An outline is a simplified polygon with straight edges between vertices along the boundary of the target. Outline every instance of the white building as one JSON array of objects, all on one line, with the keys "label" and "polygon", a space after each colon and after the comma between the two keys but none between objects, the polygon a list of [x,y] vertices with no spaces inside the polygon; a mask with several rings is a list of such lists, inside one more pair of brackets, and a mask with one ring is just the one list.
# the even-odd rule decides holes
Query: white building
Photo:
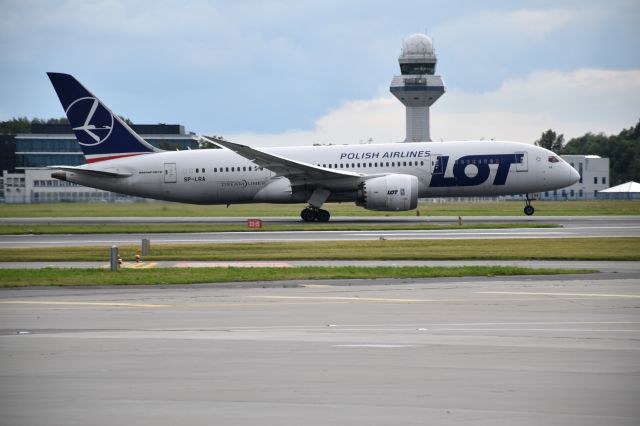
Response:
[{"label": "white building", "polygon": [[592,200],[598,198],[598,191],[605,189],[609,187],[609,159],[600,157],[595,155],[564,155],[561,157],[579,172],[581,178],[576,184],[560,190],[544,192],[540,194],[540,199],[547,200]]},{"label": "white building", "polygon": [[53,170],[48,169],[27,169],[22,173],[12,173],[4,172],[1,181],[5,204],[69,202],[105,202],[128,201],[142,201],[143,199],[82,186],[52,178],[51,174]]},{"label": "white building", "polygon": [[633,199],[635,200],[640,199],[640,184],[634,181],[630,181],[601,191],[599,191],[598,197],[604,199]]}]

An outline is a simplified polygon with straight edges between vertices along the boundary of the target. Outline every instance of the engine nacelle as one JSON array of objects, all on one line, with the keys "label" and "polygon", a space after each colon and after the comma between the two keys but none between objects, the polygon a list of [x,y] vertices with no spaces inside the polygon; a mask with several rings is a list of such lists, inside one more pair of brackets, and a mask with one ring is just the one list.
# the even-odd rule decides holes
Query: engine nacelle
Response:
[{"label": "engine nacelle", "polygon": [[400,174],[394,174],[370,179],[361,184],[357,205],[370,210],[387,211],[401,211],[413,209],[417,207],[418,192],[418,180],[415,176]]}]

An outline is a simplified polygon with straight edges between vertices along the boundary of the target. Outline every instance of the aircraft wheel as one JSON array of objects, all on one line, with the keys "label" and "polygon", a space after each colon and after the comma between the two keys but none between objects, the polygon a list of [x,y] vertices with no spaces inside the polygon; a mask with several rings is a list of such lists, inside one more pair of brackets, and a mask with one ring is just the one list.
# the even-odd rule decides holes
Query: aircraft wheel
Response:
[{"label": "aircraft wheel", "polygon": [[316,214],[313,209],[308,208],[306,208],[301,211],[301,215],[300,215],[303,220],[307,222],[312,222],[316,220]]},{"label": "aircraft wheel", "polygon": [[319,209],[316,213],[316,217],[319,222],[328,222],[330,219],[330,214],[328,211],[321,209]]},{"label": "aircraft wheel", "polygon": [[524,209],[524,213],[529,216],[533,215],[535,211],[534,207],[530,205],[526,205]]}]

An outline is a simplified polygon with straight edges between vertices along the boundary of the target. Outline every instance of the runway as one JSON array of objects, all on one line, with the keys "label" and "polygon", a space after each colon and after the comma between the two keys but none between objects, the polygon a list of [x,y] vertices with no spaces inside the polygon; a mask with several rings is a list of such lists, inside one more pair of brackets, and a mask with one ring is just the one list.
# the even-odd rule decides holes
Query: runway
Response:
[{"label": "runway", "polygon": [[[640,216],[602,216],[598,217],[557,217],[551,222],[560,224],[563,228],[469,229],[433,230],[377,230],[355,231],[344,230],[330,231],[273,231],[239,232],[182,233],[95,234],[35,235],[0,236],[0,248],[75,246],[138,244],[142,238],[150,238],[153,244],[191,244],[292,241],[333,241],[393,239],[422,239],[426,240],[449,239],[493,239],[516,238],[563,238],[586,237],[625,237],[629,236],[640,237]],[[549,223],[550,219],[546,217],[527,219],[527,223]],[[504,218],[485,217],[485,222],[493,223]],[[375,224],[386,224],[385,218],[375,218]],[[414,223],[423,219],[410,220],[403,217],[403,222]],[[391,218],[389,223],[395,223],[401,218]],[[348,221],[355,220],[349,217]]]},{"label": "runway", "polygon": [[640,416],[640,279],[612,274],[610,278],[576,277],[342,281],[313,281],[238,288],[203,285],[152,287],[53,288],[0,290],[0,408],[3,423],[12,425],[125,424],[158,425],[262,424],[285,425],[367,424],[371,425],[478,424],[636,425]]}]

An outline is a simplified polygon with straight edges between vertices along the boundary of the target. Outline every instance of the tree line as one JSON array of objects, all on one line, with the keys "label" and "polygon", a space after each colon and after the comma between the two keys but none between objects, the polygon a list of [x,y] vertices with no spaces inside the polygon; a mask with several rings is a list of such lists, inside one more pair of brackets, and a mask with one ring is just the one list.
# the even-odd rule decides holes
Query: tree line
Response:
[{"label": "tree line", "polygon": [[536,145],[549,149],[561,155],[596,155],[610,159],[610,177],[611,187],[630,181],[640,181],[640,119],[635,126],[622,130],[618,135],[609,135],[588,133],[582,136],[574,138],[565,143],[563,135],[557,133],[550,129],[542,133],[541,138],[535,141]]},{"label": "tree line", "polygon": [[[8,134],[31,133],[31,124],[70,124],[66,117],[45,119],[35,118],[29,119],[26,117],[13,117],[12,119],[4,121],[0,121],[0,134]],[[129,119],[121,116],[118,116],[130,125],[134,124]]]},{"label": "tree line", "polygon": [[31,124],[69,124],[68,118],[59,118],[41,119],[37,118],[29,119],[25,117],[14,118],[10,120],[0,122],[0,134],[8,134],[31,133]]}]

